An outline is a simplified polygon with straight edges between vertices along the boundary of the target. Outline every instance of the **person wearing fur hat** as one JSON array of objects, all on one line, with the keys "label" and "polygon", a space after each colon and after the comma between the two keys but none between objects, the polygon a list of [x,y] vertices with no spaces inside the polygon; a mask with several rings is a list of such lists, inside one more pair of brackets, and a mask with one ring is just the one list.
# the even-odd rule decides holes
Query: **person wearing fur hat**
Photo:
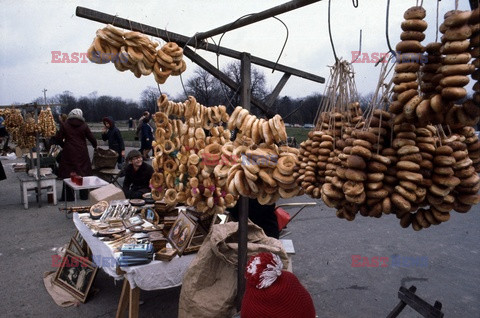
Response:
[{"label": "person wearing fur hat", "polygon": [[137,150],[131,150],[128,154],[126,158],[128,165],[125,169],[125,176],[123,184],[122,189],[127,199],[142,199],[143,194],[150,192],[150,180],[154,172],[153,167],[143,161],[143,155]]},{"label": "person wearing fur hat", "polygon": [[241,318],[315,318],[316,314],[312,299],[309,293],[293,273],[283,270],[283,265],[279,256],[270,252],[262,252],[251,257],[247,263],[245,272],[246,284],[245,293],[242,300],[241,313]]},{"label": "person wearing fur hat", "polygon": [[[81,109],[75,108],[69,113],[65,122],[60,125],[60,128],[54,138],[59,143],[63,142],[63,148],[58,170],[58,177],[61,179],[69,178],[71,173],[75,173],[81,176],[88,176],[92,175],[91,162],[87,146],[87,139],[92,144],[93,148],[97,148],[97,141],[93,135],[89,127],[86,123]],[[62,191],[62,200],[73,201],[74,197],[72,188],[67,187],[67,198],[63,198],[64,191]],[[88,200],[88,190],[80,190],[80,196],[82,200]]]},{"label": "person wearing fur hat", "polygon": [[116,126],[114,120],[110,117],[104,117],[102,121],[105,127],[104,127],[102,135],[102,141],[108,141],[108,147],[113,150],[117,152],[118,156],[117,163],[119,169],[122,169],[123,162],[125,154],[125,147],[123,138],[120,131]]}]

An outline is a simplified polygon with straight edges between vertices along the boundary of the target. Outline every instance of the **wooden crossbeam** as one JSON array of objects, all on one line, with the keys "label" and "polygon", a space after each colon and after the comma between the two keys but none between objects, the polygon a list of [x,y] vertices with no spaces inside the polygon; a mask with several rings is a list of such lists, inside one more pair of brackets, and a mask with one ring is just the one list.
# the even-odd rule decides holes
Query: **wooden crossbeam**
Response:
[{"label": "wooden crossbeam", "polygon": [[[80,17],[99,22],[113,25],[124,29],[136,31],[156,37],[161,38],[166,41],[170,41],[175,42],[181,46],[189,45],[194,47],[197,49],[201,49],[218,54],[223,55],[240,60],[241,58],[242,52],[230,49],[201,41],[196,42],[194,37],[189,37],[179,34],[167,31],[144,24],[108,14],[87,8],[79,6],[76,9],[76,15]],[[325,78],[293,68],[257,57],[251,56],[251,63],[254,64],[286,73],[320,83],[325,83]]]},{"label": "wooden crossbeam", "polygon": [[[231,89],[236,92],[236,91],[240,91],[239,86],[230,78],[224,73],[219,70],[214,66],[191,49],[186,46],[184,50],[184,55],[191,59],[195,63],[200,66],[215,77],[227,85]],[[260,101],[252,97],[251,99],[251,103],[260,109],[270,118],[276,115],[270,110],[268,106],[264,104]]]},{"label": "wooden crossbeam", "polygon": [[270,18],[283,13],[294,10],[313,3],[321,1],[322,0],[293,0],[288,2],[266,10],[251,15],[233,22],[211,30],[204,32],[197,33],[196,36],[197,40],[203,40],[210,37],[248,25],[254,23],[258,22],[265,19]]}]

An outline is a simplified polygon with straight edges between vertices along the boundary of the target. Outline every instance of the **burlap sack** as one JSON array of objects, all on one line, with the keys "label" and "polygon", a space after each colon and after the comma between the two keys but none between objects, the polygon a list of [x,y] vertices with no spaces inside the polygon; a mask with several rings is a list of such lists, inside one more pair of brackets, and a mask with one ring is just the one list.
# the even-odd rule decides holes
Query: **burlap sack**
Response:
[{"label": "burlap sack", "polygon": [[[238,238],[237,236],[238,222],[229,222],[225,224],[214,225],[186,273],[183,279],[179,303],[179,318],[198,318],[202,317],[209,318],[219,317],[220,318],[231,317],[236,313],[235,302],[237,287]],[[288,257],[279,240],[266,236],[261,228],[250,222],[248,226],[248,257],[256,253],[269,251],[278,254],[284,264],[284,268],[288,268]]]}]

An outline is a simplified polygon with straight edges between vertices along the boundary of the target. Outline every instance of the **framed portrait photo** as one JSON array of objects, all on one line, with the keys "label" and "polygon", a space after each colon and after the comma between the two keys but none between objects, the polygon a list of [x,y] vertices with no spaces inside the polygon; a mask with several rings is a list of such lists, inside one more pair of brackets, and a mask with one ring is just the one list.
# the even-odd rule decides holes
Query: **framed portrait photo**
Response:
[{"label": "framed portrait photo", "polygon": [[73,237],[72,237],[68,245],[67,250],[71,251],[73,254],[81,256],[87,256],[84,250]]},{"label": "framed portrait photo", "polygon": [[196,230],[197,223],[188,217],[183,211],[179,211],[178,217],[171,228],[168,234],[168,240],[178,252],[178,255],[181,255],[189,243]]},{"label": "framed portrait photo", "polygon": [[[81,252],[80,254],[76,253],[74,253],[81,256],[85,256],[88,254],[89,250],[88,245],[79,231],[77,230],[72,238],[72,239],[81,250]],[[69,246],[70,248],[70,243]]]},{"label": "framed portrait photo", "polygon": [[62,263],[56,273],[53,283],[65,290],[83,303],[85,302],[92,284],[96,275],[98,268],[93,262],[89,261],[86,257],[75,254],[68,250],[66,250]]}]

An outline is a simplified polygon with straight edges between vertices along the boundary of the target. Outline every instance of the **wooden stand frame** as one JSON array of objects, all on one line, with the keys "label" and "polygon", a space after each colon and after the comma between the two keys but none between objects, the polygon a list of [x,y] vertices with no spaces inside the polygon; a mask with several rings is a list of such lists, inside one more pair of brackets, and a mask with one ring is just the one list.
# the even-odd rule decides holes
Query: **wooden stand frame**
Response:
[{"label": "wooden stand frame", "polygon": [[387,318],[394,318],[398,316],[401,312],[407,305],[413,308],[413,309],[424,317],[433,318],[441,318],[445,316],[441,311],[442,305],[439,301],[435,301],[434,307],[432,306],[415,294],[416,290],[416,286],[412,286],[408,289],[402,286],[401,286],[398,293],[398,296],[400,300],[399,304],[390,312]]},{"label": "wooden stand frame", "polygon": [[125,311],[126,311],[128,307],[128,318],[139,318],[139,305],[140,289],[137,287],[131,289],[128,279],[124,278],[121,295],[120,298],[117,309],[116,318],[120,318],[124,316]]}]

